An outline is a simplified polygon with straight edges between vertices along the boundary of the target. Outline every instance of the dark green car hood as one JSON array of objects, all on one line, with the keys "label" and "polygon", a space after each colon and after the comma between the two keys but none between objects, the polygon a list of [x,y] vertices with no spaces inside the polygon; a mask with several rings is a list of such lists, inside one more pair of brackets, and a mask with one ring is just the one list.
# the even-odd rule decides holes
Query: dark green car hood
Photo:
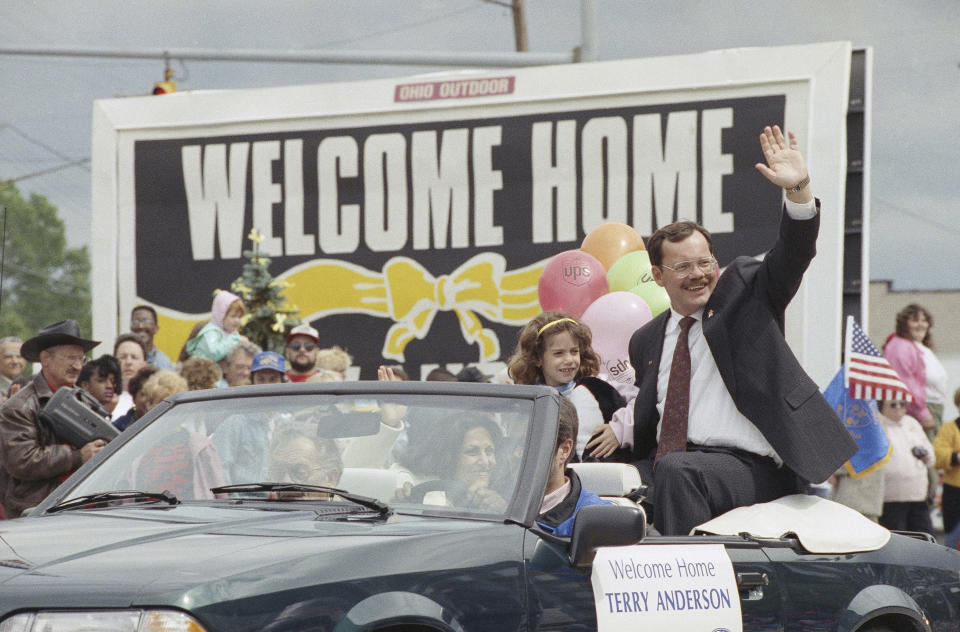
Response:
[{"label": "dark green car hood", "polygon": [[[415,572],[474,567],[496,562],[498,553],[489,546],[465,549],[464,540],[502,542],[500,554],[517,559],[521,529],[499,523],[458,519],[394,516],[386,520],[322,520],[311,510],[286,511],[230,508],[185,504],[179,507],[77,511],[0,523],[0,614],[18,607],[124,607],[132,605],[166,605],[194,609],[205,604],[319,584],[411,572],[411,560],[417,560]],[[397,555],[400,545],[409,549],[409,553]]]}]

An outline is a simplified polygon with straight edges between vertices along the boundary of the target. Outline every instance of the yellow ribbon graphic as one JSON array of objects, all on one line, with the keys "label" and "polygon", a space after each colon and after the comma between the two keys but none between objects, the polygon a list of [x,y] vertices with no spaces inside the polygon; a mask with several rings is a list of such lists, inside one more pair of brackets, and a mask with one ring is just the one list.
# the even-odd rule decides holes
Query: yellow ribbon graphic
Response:
[{"label": "yellow ribbon graphic", "polygon": [[[505,257],[495,253],[482,253],[473,257],[448,274],[435,277],[414,259],[401,256],[390,259],[379,273],[341,260],[320,259],[292,268],[278,277],[292,285],[284,292],[290,303],[297,305],[305,322],[336,314],[357,313],[392,319],[394,323],[387,333],[382,350],[383,357],[403,362],[405,348],[413,339],[425,339],[437,312],[452,311],[456,314],[464,341],[480,345],[479,361],[495,360],[500,357],[500,342],[494,331],[483,327],[480,317],[492,322],[520,326],[540,312],[537,293],[539,278],[548,259],[508,272]],[[184,332],[183,337],[173,344],[178,350],[193,323],[206,316],[182,319],[161,314],[157,344],[164,348],[161,334],[168,332]]]}]

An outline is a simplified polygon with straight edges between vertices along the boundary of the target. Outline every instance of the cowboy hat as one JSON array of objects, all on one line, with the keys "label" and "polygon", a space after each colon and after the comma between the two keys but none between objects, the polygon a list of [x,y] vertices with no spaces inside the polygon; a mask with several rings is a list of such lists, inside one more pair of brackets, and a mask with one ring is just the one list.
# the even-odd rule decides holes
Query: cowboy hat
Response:
[{"label": "cowboy hat", "polygon": [[99,345],[101,341],[89,340],[81,337],[78,323],[74,320],[69,319],[46,326],[39,331],[37,335],[24,342],[21,348],[21,356],[30,362],[38,362],[40,352],[51,347],[61,345],[80,345],[85,353]]}]

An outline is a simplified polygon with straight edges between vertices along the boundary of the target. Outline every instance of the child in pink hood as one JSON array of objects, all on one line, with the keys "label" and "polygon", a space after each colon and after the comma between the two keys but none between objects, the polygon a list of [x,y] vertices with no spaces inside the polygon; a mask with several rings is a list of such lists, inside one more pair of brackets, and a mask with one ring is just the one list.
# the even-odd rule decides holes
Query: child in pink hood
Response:
[{"label": "child in pink hood", "polygon": [[189,355],[209,358],[215,362],[220,362],[234,346],[246,338],[238,333],[245,310],[242,300],[237,296],[225,290],[218,290],[214,296],[211,312],[211,321],[201,329],[197,336],[188,341],[186,347]]}]

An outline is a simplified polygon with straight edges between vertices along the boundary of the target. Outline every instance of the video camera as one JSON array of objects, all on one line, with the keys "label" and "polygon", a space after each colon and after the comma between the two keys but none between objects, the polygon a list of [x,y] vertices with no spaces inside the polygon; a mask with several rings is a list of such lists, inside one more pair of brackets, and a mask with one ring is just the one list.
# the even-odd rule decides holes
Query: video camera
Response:
[{"label": "video camera", "polygon": [[48,423],[57,438],[77,448],[97,439],[102,439],[108,442],[120,433],[110,422],[110,413],[88,392],[80,388],[60,387],[41,410],[39,414],[40,419]]},{"label": "video camera", "polygon": [[929,452],[922,446],[917,445],[911,448],[911,453],[916,459],[922,460],[926,458]]}]

